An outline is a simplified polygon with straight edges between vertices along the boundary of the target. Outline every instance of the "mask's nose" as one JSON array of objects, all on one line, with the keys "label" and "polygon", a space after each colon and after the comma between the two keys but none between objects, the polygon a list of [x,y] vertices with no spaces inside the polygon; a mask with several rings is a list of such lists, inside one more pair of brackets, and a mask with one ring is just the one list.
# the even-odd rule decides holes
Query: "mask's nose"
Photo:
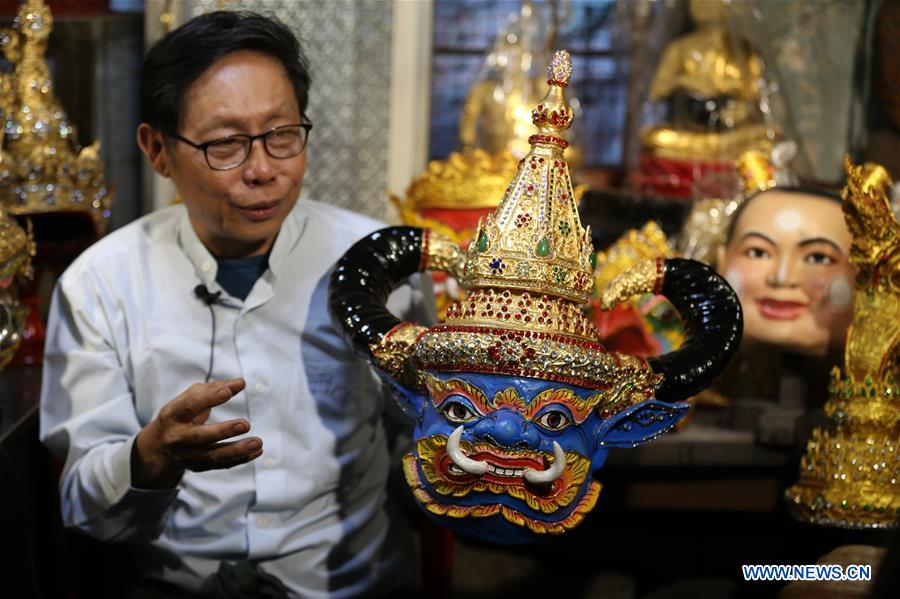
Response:
[{"label": "mask's nose", "polygon": [[490,441],[496,445],[514,449],[535,449],[539,446],[541,438],[535,427],[518,414],[507,409],[492,413],[474,425],[473,432],[476,439]]}]

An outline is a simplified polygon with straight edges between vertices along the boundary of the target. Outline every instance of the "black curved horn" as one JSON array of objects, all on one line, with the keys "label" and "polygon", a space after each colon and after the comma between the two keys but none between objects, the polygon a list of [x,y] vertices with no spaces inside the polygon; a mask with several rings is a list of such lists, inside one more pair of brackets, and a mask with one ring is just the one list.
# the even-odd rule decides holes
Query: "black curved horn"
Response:
[{"label": "black curved horn", "polygon": [[333,324],[358,355],[371,359],[369,347],[380,342],[387,333],[402,322],[385,307],[390,292],[409,276],[421,270],[423,228],[396,226],[381,229],[356,242],[339,260],[329,280],[329,311]]},{"label": "black curved horn", "polygon": [[679,401],[692,396],[704,389],[725,369],[739,346],[743,328],[742,312],[739,300],[729,284],[711,268],[697,261],[675,258],[666,260],[661,291],[681,315],[686,335],[685,340],[679,349],[661,356],[648,359],[648,363],[654,372],[663,374],[664,378],[655,391],[655,397],[662,401]]}]

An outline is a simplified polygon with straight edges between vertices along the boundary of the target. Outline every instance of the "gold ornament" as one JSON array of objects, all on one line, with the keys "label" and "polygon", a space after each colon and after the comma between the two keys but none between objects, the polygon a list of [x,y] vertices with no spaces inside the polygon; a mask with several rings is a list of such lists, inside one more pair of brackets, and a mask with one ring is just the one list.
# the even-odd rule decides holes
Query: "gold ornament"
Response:
[{"label": "gold ornament", "polygon": [[480,149],[469,149],[460,153],[454,152],[445,160],[436,160],[429,163],[425,172],[415,178],[407,190],[405,201],[393,195],[392,199],[396,204],[413,211],[437,208],[458,210],[484,208],[495,208],[499,203],[517,169],[518,162],[510,153],[505,151],[495,154],[490,154]]},{"label": "gold ornament", "polygon": [[594,281],[596,289],[603,289],[615,278],[641,263],[661,257],[666,258],[676,257],[669,245],[666,235],[655,221],[648,221],[641,230],[631,229],[624,234],[607,249],[596,254],[596,267]]},{"label": "gold ornament", "polygon": [[27,231],[23,230],[14,219],[7,214],[4,208],[0,204],[0,287],[6,287],[11,279],[16,275],[30,277],[31,271],[31,259],[35,254],[36,249],[30,222]]},{"label": "gold ornament", "polygon": [[872,528],[895,527],[900,523],[900,488],[897,483],[900,430],[900,303],[900,226],[889,206],[891,179],[880,165],[855,166],[846,158],[847,184],[842,194],[845,219],[853,237],[849,261],[858,268],[853,318],[846,342],[844,376],[837,367],[833,370],[829,398],[824,408],[831,425],[814,431],[801,464],[799,480],[785,494],[793,514],[799,519],[819,524],[849,528]]},{"label": "gold ornament", "polygon": [[21,5],[14,28],[0,32],[0,45],[8,61],[16,67],[14,73],[2,76],[0,87],[3,97],[0,106],[0,137],[3,143],[0,152],[0,192],[4,205],[11,214],[22,215],[49,212],[85,212],[91,215],[98,233],[105,229],[113,194],[106,182],[102,163],[99,157],[100,144],[96,141],[88,147],[78,147],[75,128],[54,96],[50,73],[45,57],[47,42],[53,23],[51,12],[42,0],[27,0]]},{"label": "gold ornament", "polygon": [[31,258],[35,253],[35,247],[30,226],[27,232],[20,227],[0,205],[0,370],[14,357],[21,342],[28,310],[18,302],[14,292],[16,276],[31,277]]}]

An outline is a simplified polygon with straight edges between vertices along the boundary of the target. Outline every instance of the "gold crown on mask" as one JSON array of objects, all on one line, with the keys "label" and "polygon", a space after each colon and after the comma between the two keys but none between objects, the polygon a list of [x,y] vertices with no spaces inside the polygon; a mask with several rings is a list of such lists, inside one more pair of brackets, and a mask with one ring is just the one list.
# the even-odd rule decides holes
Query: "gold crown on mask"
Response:
[{"label": "gold crown on mask", "polygon": [[540,132],[528,138],[533,148],[519,164],[518,171],[496,211],[480,221],[469,247],[462,287],[472,290],[490,287],[514,289],[539,295],[548,294],[581,303],[588,302],[592,287],[593,251],[589,228],[582,228],[568,167],[562,153],[568,144],[562,135],[571,126],[573,113],[564,96],[563,90],[568,84],[572,68],[568,52],[558,51],[551,62],[548,79],[549,91],[532,113],[532,120]]},{"label": "gold crown on mask", "polygon": [[69,120],[53,93],[51,76],[45,57],[47,40],[52,28],[52,13],[42,0],[26,0],[21,6],[13,29],[0,32],[0,48],[16,70],[11,74],[0,74],[0,134],[4,146],[0,153],[0,193],[9,213],[20,215],[51,212],[82,212],[90,214],[97,230],[102,231],[108,218],[113,192],[107,184],[99,154],[99,141],[83,148],[78,146],[75,126]]},{"label": "gold crown on mask", "polygon": [[831,425],[814,430],[801,463],[800,479],[784,493],[792,512],[799,519],[819,524],[849,528],[897,527],[900,522],[900,488],[896,482],[900,471],[900,388],[900,301],[900,226],[891,209],[889,195],[892,182],[884,168],[875,164],[855,166],[847,159],[845,163],[847,183],[842,195],[844,216],[852,236],[850,262],[858,268],[852,320],[846,341],[843,379],[838,368],[833,369],[829,399],[823,407]]},{"label": "gold crown on mask", "polygon": [[[445,323],[426,329],[407,323],[390,332],[373,352],[383,366],[392,363],[398,376],[417,376],[407,368],[401,372],[405,347],[414,345],[418,370],[481,372],[523,376],[606,390],[604,410],[614,411],[649,398],[660,378],[640,358],[607,352],[599,342],[599,333],[582,308],[592,292],[594,255],[589,230],[582,228],[563,150],[567,144],[562,134],[572,123],[572,112],[562,93],[572,72],[568,52],[556,52],[548,72],[549,91],[531,115],[540,132],[530,137],[531,151],[526,155],[496,211],[480,221],[475,236],[465,255],[440,249],[450,247],[450,241],[429,231],[423,244],[429,257],[428,269],[438,268],[429,256],[439,256],[447,271],[463,271],[460,281],[468,295],[448,308]],[[662,276],[658,261],[645,284],[651,288]]]}]

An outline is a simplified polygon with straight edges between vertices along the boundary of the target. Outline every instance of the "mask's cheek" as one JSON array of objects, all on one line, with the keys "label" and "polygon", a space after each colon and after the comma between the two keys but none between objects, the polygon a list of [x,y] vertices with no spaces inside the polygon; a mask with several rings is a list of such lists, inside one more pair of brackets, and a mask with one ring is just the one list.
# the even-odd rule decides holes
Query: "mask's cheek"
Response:
[{"label": "mask's cheek", "polygon": [[849,311],[852,306],[853,294],[853,286],[850,280],[843,276],[839,276],[832,280],[828,287],[827,296],[827,300],[833,309],[840,312]]},{"label": "mask's cheek", "polygon": [[733,266],[725,270],[724,277],[739,298],[743,299],[743,295],[745,290],[744,280],[744,276],[741,270],[737,266]]}]

